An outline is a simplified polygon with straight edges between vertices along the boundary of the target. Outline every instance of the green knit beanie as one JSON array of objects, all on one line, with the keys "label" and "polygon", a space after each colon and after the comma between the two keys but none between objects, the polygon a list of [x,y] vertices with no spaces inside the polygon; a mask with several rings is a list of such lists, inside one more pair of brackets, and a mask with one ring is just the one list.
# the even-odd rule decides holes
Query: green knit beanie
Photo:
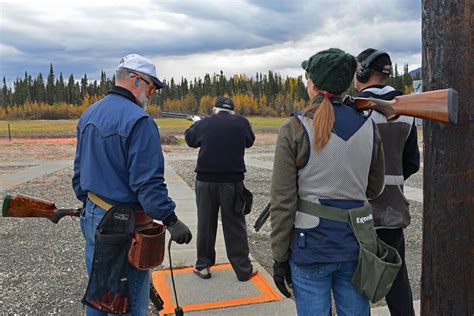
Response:
[{"label": "green knit beanie", "polygon": [[337,48],[331,48],[320,52],[319,52],[302,62],[302,66],[307,72],[309,77],[316,87],[336,95],[339,95],[348,89],[353,79],[357,64],[355,57]]}]

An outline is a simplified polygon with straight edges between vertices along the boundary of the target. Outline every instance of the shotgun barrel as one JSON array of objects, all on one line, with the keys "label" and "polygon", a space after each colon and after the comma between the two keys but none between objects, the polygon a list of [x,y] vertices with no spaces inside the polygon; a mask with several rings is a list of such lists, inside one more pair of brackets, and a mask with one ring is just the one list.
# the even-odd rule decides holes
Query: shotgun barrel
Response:
[{"label": "shotgun barrel", "polygon": [[192,114],[183,113],[170,111],[163,111],[161,114],[162,117],[180,118],[188,119],[188,118],[192,116]]},{"label": "shotgun barrel", "polygon": [[265,222],[266,222],[270,215],[270,209],[271,205],[269,202],[264,209],[258,217],[255,222],[253,227],[257,233],[261,228]]},{"label": "shotgun barrel", "polygon": [[163,111],[161,114],[162,117],[179,118],[186,119],[194,122],[206,117],[206,115],[200,114],[194,114],[181,112],[169,111]]}]

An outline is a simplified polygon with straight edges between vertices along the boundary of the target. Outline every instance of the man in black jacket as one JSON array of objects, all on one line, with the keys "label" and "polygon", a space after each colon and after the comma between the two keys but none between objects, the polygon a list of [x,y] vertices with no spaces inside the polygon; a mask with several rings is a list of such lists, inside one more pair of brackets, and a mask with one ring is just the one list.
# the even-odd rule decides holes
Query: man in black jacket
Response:
[{"label": "man in black jacket", "polygon": [[220,208],[227,255],[239,281],[248,281],[255,273],[249,259],[249,252],[244,211],[243,192],[243,181],[246,170],[244,160],[245,149],[253,145],[255,136],[247,119],[234,113],[234,102],[228,97],[218,97],[215,102],[212,115],[196,122],[185,133],[186,143],[191,147],[196,148],[200,147],[197,163],[195,188],[198,214],[197,241],[197,261],[195,265],[194,272],[202,278],[207,279],[211,277],[210,269],[215,263],[215,244],[218,222],[218,212]]},{"label": "man in black jacket", "polygon": [[[402,116],[395,120],[390,122],[381,113],[373,111],[370,115],[380,131],[384,151],[385,163],[385,188],[381,195],[375,199],[370,201],[373,210],[374,222],[378,236],[388,244],[396,248],[402,259],[402,265],[398,275],[386,297],[387,304],[392,316],[397,315],[409,316],[414,315],[412,292],[409,281],[405,260],[405,243],[403,229],[409,225],[410,221],[409,204],[403,193],[404,180],[419,170],[420,162],[420,156],[417,141],[417,131],[413,118]],[[403,93],[385,84],[391,72],[391,61],[389,55],[385,52],[369,48],[357,55],[358,67],[355,77],[355,87],[359,92],[357,97],[371,97],[386,100],[390,100]]]}]

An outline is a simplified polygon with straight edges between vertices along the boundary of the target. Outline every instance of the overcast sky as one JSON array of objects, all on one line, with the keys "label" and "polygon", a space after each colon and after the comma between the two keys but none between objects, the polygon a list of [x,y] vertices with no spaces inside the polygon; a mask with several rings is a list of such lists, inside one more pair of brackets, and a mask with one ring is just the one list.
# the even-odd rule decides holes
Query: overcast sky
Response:
[{"label": "overcast sky", "polygon": [[32,1],[0,0],[0,74],[10,82],[27,72],[35,77],[40,72],[46,75],[52,62],[57,76],[61,72],[67,78],[72,72],[77,80],[86,73],[90,79],[99,79],[101,70],[105,70],[108,76],[112,75],[121,57],[130,53],[138,53],[156,62],[158,77],[162,79],[203,77],[207,73],[217,73],[221,70],[227,75],[243,73],[254,77],[256,72],[278,71],[282,76],[296,76],[302,74],[301,61],[321,50],[332,47],[337,47],[355,55],[365,48],[371,47],[387,51],[392,57],[392,61],[401,65],[407,62],[411,70],[421,66],[421,3],[416,0],[198,0],[153,1],[149,0],[130,1],[118,0],[71,1],[65,0],[38,0]]}]

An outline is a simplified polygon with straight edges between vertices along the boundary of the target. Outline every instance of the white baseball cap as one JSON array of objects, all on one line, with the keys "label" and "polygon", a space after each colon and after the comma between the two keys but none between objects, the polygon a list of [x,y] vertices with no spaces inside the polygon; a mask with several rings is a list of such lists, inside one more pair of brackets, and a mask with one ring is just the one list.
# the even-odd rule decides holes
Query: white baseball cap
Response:
[{"label": "white baseball cap", "polygon": [[121,59],[118,68],[123,68],[127,69],[148,75],[154,81],[155,85],[158,89],[166,87],[166,85],[164,84],[157,78],[155,65],[151,61],[140,55],[136,54],[129,54]]}]

